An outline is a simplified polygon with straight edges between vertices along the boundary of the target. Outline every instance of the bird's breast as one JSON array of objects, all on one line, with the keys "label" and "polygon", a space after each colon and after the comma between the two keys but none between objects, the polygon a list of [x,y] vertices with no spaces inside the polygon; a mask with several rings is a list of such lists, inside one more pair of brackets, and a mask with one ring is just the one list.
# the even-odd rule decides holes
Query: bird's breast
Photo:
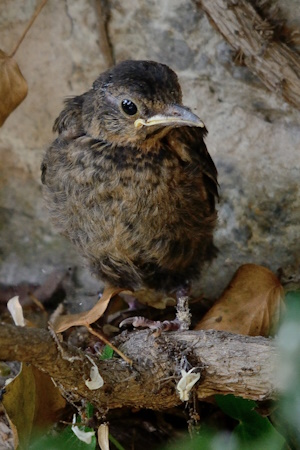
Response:
[{"label": "bird's breast", "polygon": [[195,256],[195,250],[205,235],[211,235],[215,218],[213,214],[208,213],[209,207],[200,171],[190,167],[164,148],[145,154],[135,148],[113,148],[80,138],[76,143],[68,144],[59,143],[48,150],[45,162],[47,166],[46,185],[46,197],[54,221],[62,233],[68,236],[81,250],[94,267],[98,267],[102,261],[121,261],[126,265],[156,263],[171,270],[186,266]]}]

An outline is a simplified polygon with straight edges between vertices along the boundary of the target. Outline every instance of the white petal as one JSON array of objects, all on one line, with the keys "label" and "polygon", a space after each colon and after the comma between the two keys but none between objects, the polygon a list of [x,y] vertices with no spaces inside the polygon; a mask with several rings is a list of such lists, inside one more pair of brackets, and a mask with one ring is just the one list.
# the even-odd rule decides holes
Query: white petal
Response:
[{"label": "white petal", "polygon": [[100,447],[101,450],[109,450],[109,428],[107,424],[101,424],[98,429],[98,443]]},{"label": "white petal", "polygon": [[22,306],[20,305],[18,296],[16,296],[12,298],[7,302],[7,307],[14,321],[15,325],[24,327],[25,325],[25,321],[24,319]]},{"label": "white petal", "polygon": [[90,370],[90,379],[92,380],[86,380],[85,383],[87,387],[91,390],[95,390],[100,388],[103,386],[104,382],[104,381],[99,372],[98,368],[92,359],[87,355],[86,356],[91,362],[93,364]]},{"label": "white petal", "polygon": [[73,424],[71,428],[73,432],[79,440],[85,442],[86,444],[90,444],[92,440],[92,437],[95,436],[95,432],[93,431],[86,432],[79,429],[78,426],[73,425],[76,423],[76,416],[74,413],[73,418]]},{"label": "white petal", "polygon": [[92,440],[92,437],[95,436],[95,431],[91,431],[87,432],[81,430],[76,426],[73,425],[71,428],[72,428],[72,430],[79,440],[85,442],[86,444],[90,444]]},{"label": "white petal", "polygon": [[179,381],[177,385],[177,389],[179,393],[180,399],[183,401],[188,401],[189,397],[189,394],[192,388],[195,384],[200,378],[200,373],[192,373],[195,368],[193,368],[187,372],[185,370],[181,370],[181,373],[182,377]]}]

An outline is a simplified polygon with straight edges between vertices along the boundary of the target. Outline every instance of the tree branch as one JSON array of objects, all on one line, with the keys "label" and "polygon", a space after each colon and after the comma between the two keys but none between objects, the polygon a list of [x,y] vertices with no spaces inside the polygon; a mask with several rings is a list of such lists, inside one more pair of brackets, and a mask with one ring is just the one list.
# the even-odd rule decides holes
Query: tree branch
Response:
[{"label": "tree branch", "polygon": [[49,374],[65,393],[75,401],[83,398],[89,401],[101,410],[117,408],[121,406],[150,408],[158,410],[175,406],[181,403],[176,390],[176,384],[180,377],[180,371],[187,362],[191,365],[184,368],[198,367],[201,373],[201,377],[195,388],[199,399],[203,399],[216,393],[236,395],[251,399],[259,400],[275,398],[280,388],[279,382],[275,377],[276,349],[272,340],[260,337],[251,337],[210,330],[164,333],[158,338],[154,338],[148,331],[124,332],[117,339],[117,345],[133,362],[133,367],[128,366],[122,359],[117,358],[101,361],[93,357],[104,380],[104,386],[93,392],[86,387],[85,380],[89,379],[91,362],[81,350],[61,342],[60,350],[47,330],[17,327],[3,324],[0,328],[0,360],[17,360],[29,363]]},{"label": "tree branch", "polygon": [[272,26],[268,21],[260,17],[250,2],[243,0],[238,1],[232,0],[201,0],[200,4],[212,24],[223,36],[226,41],[238,52],[241,57],[243,62],[254,74],[260,78],[267,88],[281,94],[284,100],[299,108],[300,106],[300,55],[281,42],[276,42],[273,37]]},{"label": "tree branch", "polygon": [[108,30],[108,21],[109,17],[108,8],[108,4],[102,0],[95,0],[95,7],[97,15],[98,22],[99,38],[99,45],[100,49],[105,61],[107,68],[109,68],[114,65],[115,61],[114,60],[113,51],[111,43],[109,39]]}]

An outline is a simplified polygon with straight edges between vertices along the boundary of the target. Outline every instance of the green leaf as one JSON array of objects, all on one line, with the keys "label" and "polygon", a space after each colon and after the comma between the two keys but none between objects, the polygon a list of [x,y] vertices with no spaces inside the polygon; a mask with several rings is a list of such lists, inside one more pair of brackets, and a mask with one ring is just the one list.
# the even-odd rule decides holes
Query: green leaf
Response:
[{"label": "green leaf", "polygon": [[109,439],[113,445],[118,449],[116,450],[125,450],[125,449],[110,433],[109,435]]},{"label": "green leaf", "polygon": [[279,404],[280,408],[277,414],[279,420],[279,424],[283,431],[295,444],[295,448],[300,448],[300,415],[299,413],[300,407],[300,315],[300,290],[286,293],[286,304],[287,310],[283,321],[277,335],[276,339],[280,352],[280,364],[278,368],[278,376],[284,388]]},{"label": "green leaf", "polygon": [[113,350],[109,345],[105,345],[103,349],[102,353],[100,357],[100,361],[101,360],[111,359],[113,355],[114,351]]},{"label": "green leaf", "polygon": [[223,432],[219,432],[204,425],[202,425],[200,430],[198,435],[197,435],[192,438],[188,435],[174,443],[164,446],[161,450],[241,450],[236,440],[230,436],[230,433]]},{"label": "green leaf", "polygon": [[254,401],[245,399],[231,395],[221,396],[223,395],[215,395],[215,401],[225,414],[237,420],[243,420],[253,416],[253,413],[258,414],[254,410],[257,406]]},{"label": "green leaf", "polygon": [[292,318],[292,314],[296,312],[296,313],[299,319],[300,309],[300,292],[299,290],[297,291],[290,291],[286,293],[285,298],[286,303],[287,307],[287,316],[291,318]]},{"label": "green leaf", "polygon": [[[36,440],[30,445],[29,450],[64,450],[68,449],[77,450],[96,450],[96,436],[93,436],[90,444],[87,444],[79,440],[73,432],[70,425],[60,433],[56,435],[50,435],[44,436]],[[85,427],[81,427],[86,431],[93,431],[91,428]]]},{"label": "green leaf", "polygon": [[88,419],[92,418],[94,413],[94,406],[90,403],[88,402],[86,406],[86,414]]},{"label": "green leaf", "polygon": [[260,416],[255,410],[257,404],[253,401],[230,395],[225,396],[217,395],[215,397],[216,402],[224,413],[240,422],[233,431],[233,437],[236,438],[243,449],[272,448],[272,450],[279,450],[283,447],[285,440],[272,425],[268,418]]}]

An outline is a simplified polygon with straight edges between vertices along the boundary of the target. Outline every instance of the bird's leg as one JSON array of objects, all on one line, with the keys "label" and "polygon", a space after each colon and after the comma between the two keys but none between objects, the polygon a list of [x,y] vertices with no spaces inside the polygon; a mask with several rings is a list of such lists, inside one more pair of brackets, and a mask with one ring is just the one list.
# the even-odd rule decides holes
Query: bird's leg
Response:
[{"label": "bird's leg", "polygon": [[171,321],[166,320],[164,321],[153,321],[146,318],[140,316],[136,317],[130,317],[122,321],[119,326],[121,327],[124,326],[131,325],[136,328],[137,327],[149,328],[149,329],[153,330],[155,335],[158,336],[164,331],[178,331],[176,330],[184,331],[188,330],[191,322],[191,315],[189,310],[188,301],[189,303],[188,288],[184,287],[177,290],[176,295],[177,299],[176,312],[176,318]]}]

